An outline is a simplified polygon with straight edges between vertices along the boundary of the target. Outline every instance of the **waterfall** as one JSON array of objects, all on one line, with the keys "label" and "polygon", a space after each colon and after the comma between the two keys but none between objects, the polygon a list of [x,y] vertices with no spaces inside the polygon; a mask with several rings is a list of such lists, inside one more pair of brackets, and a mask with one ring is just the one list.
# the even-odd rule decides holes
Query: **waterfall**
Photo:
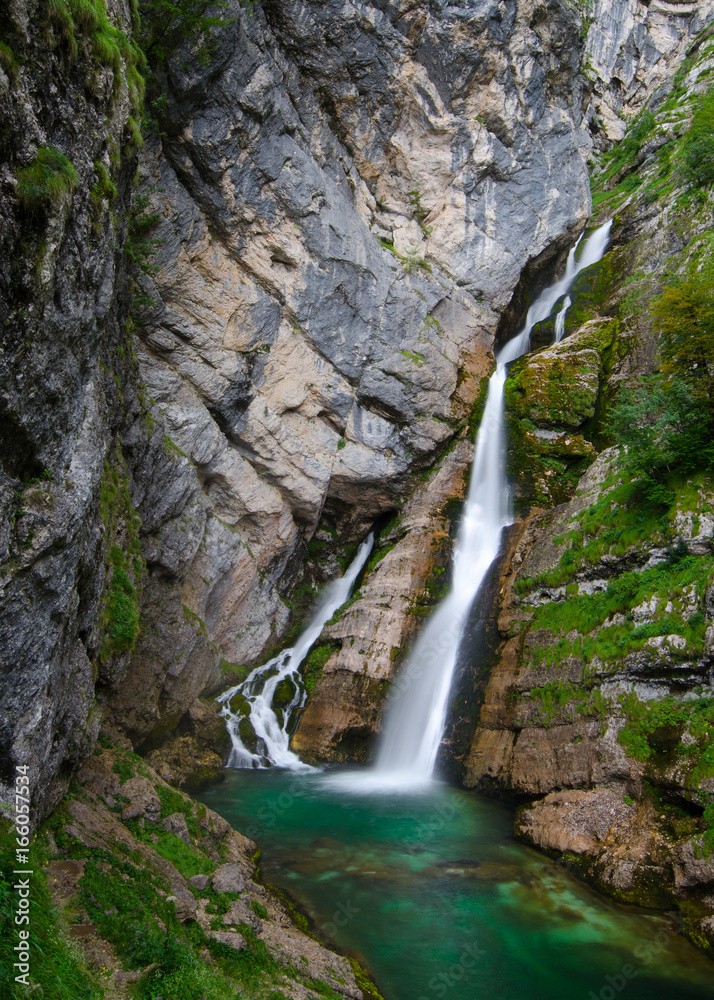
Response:
[{"label": "waterfall", "polygon": [[556,317],[555,322],[555,343],[560,343],[564,336],[565,332],[565,320],[567,312],[571,304],[571,299],[569,295],[566,295],[561,308]]},{"label": "waterfall", "polygon": [[[570,252],[567,259],[565,272],[563,276],[543,291],[529,308],[524,328],[514,340],[525,337],[525,346],[520,353],[527,351],[530,341],[530,332],[536,324],[548,318],[559,299],[566,295],[578,275],[584,270],[601,259],[608,243],[612,222],[609,221],[593,232],[584,244],[580,257],[576,260],[576,255],[582,239],[582,235]],[[513,360],[518,354],[508,360]]]},{"label": "waterfall", "polygon": [[565,275],[544,291],[529,308],[524,328],[503,347],[496,357],[496,369],[490,381],[486,406],[477,436],[471,480],[455,547],[452,589],[428,621],[392,687],[384,721],[383,732],[373,768],[365,774],[338,775],[332,780],[346,788],[358,790],[408,788],[430,783],[443,732],[457,654],[471,606],[485,576],[499,552],[503,528],[512,523],[504,465],[503,430],[503,402],[507,365],[528,351],[532,326],[549,316],[556,303],[569,290],[580,271],[601,259],[608,242],[610,221],[590,235],[576,263],[577,243],[568,256]]},{"label": "waterfall", "polygon": [[[268,764],[292,770],[313,770],[289,749],[289,724],[294,712],[303,707],[306,695],[299,668],[328,621],[349,597],[352,588],[372,549],[374,537],[371,532],[360,546],[344,576],[329,583],[325,589],[312,619],[293,647],[288,648],[265,664],[255,668],[243,682],[222,693],[216,700],[224,705],[220,713],[225,719],[233,743],[227,766],[239,768],[263,768]],[[240,734],[241,720],[248,720],[257,739],[258,754],[246,748]],[[275,695],[281,685],[289,691],[282,707],[274,707]]]}]

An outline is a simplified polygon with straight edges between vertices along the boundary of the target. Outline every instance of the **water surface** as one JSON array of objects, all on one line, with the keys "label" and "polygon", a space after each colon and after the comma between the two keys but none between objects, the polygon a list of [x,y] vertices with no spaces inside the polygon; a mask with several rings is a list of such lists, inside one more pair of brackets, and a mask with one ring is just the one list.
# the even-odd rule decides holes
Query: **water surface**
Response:
[{"label": "water surface", "polygon": [[308,912],[319,929],[345,950],[365,960],[387,1000],[599,1000],[697,1000],[714,997],[714,965],[678,934],[670,920],[659,914],[617,906],[585,887],[564,866],[517,842],[512,835],[512,810],[498,802],[445,786],[434,786],[430,792],[405,796],[378,794],[349,795],[327,784],[319,773],[298,774],[271,770],[227,770],[225,782],[202,793],[200,799],[261,845],[263,877],[284,889]]}]

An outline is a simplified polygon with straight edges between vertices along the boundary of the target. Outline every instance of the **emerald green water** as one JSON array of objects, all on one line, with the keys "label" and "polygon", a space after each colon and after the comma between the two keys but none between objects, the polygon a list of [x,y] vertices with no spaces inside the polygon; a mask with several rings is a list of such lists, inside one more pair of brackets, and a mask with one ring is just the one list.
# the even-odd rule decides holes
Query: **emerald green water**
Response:
[{"label": "emerald green water", "polygon": [[714,965],[675,931],[673,923],[661,915],[612,904],[581,884],[566,868],[517,842],[511,834],[512,811],[502,804],[442,785],[424,795],[351,795],[325,786],[323,776],[271,771],[227,770],[225,782],[202,793],[200,799],[261,845],[263,877],[286,890],[308,912],[319,929],[343,949],[365,961],[387,1000],[611,1000],[697,1000],[714,997]]}]

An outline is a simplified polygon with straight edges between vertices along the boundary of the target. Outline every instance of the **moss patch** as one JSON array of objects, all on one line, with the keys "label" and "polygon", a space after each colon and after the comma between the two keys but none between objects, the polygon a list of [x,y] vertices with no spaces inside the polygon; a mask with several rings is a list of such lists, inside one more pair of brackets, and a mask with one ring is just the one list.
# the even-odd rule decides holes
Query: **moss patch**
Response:
[{"label": "moss patch", "polygon": [[62,151],[54,147],[47,146],[39,148],[32,163],[18,172],[17,179],[17,197],[22,209],[33,217],[59,207],[63,202],[76,188],[78,181],[78,175],[75,167]]}]

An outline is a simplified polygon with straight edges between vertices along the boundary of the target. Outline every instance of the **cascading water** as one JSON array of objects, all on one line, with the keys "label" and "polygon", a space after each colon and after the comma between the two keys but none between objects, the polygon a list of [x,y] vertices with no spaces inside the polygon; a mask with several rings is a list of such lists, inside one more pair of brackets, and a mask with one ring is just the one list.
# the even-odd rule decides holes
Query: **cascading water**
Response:
[{"label": "cascading water", "polygon": [[569,295],[566,295],[561,308],[556,317],[555,322],[555,343],[560,343],[565,334],[565,320],[567,312],[571,304],[571,299]]},{"label": "cascading water", "polygon": [[529,308],[524,328],[496,355],[497,367],[490,381],[487,402],[478,433],[470,487],[456,542],[452,589],[428,621],[393,686],[386,713],[383,734],[374,766],[368,773],[335,776],[337,783],[356,789],[407,788],[430,783],[445,724],[448,701],[458,651],[469,611],[488,569],[498,554],[503,528],[511,523],[503,450],[503,400],[507,365],[529,350],[532,326],[549,316],[558,300],[569,290],[580,271],[601,259],[609,239],[610,221],[590,235],[576,263],[577,244],[569,254],[565,275],[542,293]]},{"label": "cascading water", "polygon": [[[320,602],[309,625],[300,635],[294,647],[287,648],[267,663],[254,669],[243,682],[224,692],[216,700],[223,704],[221,714],[226,720],[233,746],[228,762],[228,767],[245,768],[263,768],[268,764],[292,770],[313,770],[289,749],[289,724],[294,712],[302,708],[305,701],[305,689],[299,674],[299,668],[327,622],[348,598],[354,584],[372,549],[374,537],[371,532],[361,545],[344,576],[329,583],[322,594]],[[257,752],[253,752],[245,746],[240,734],[241,720],[249,722],[257,741]],[[275,696],[281,686],[288,688],[288,694],[282,707],[273,708]]]}]

